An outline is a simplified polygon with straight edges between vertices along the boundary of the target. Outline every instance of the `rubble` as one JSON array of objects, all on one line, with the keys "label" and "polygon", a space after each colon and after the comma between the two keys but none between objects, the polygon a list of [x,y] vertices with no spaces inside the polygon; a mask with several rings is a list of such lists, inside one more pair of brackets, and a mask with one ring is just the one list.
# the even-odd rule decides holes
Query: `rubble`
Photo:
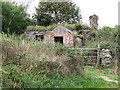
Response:
[{"label": "rubble", "polygon": [[100,63],[103,67],[107,67],[111,66],[112,58],[111,54],[110,53],[109,49],[102,49],[100,53]]}]

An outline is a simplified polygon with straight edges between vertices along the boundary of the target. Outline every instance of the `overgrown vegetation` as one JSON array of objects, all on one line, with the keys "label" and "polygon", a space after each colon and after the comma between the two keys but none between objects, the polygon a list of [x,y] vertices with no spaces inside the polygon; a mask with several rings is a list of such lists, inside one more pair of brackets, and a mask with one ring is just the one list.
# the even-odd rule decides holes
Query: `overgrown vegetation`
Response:
[{"label": "overgrown vegetation", "polygon": [[[2,29],[3,28],[3,31],[2,34],[0,34],[2,36],[2,43],[0,45],[2,45],[2,67],[0,67],[0,73],[2,73],[2,88],[117,88],[119,86],[117,85],[118,83],[115,82],[107,82],[102,79],[99,78],[100,75],[106,76],[114,80],[119,80],[117,79],[119,77],[117,76],[114,68],[99,68],[99,69],[96,69],[95,67],[85,67],[85,66],[83,66],[83,62],[81,58],[80,55],[78,55],[77,50],[73,50],[68,48],[69,48],[59,44],[50,44],[46,42],[46,43],[44,43],[40,41],[28,41],[23,36],[23,35],[16,36],[16,34],[20,34],[24,32],[24,29],[27,27],[27,30],[53,30],[54,28],[57,27],[58,25],[61,25],[73,31],[74,31],[74,36],[78,36],[82,38],[84,38],[84,35],[81,35],[81,32],[83,28],[85,29],[90,29],[88,25],[83,25],[75,22],[80,22],[81,17],[79,13],[79,8],[75,8],[76,7],[76,5],[70,4],[72,10],[69,10],[66,7],[65,10],[68,10],[68,11],[64,12],[62,11],[63,6],[61,6],[63,3],[59,5],[55,4],[55,5],[57,5],[56,8],[53,8],[53,9],[58,9],[58,6],[60,6],[59,11],[57,10],[57,16],[53,18],[52,17],[54,12],[55,13],[54,10],[52,11],[52,13],[49,13],[48,12],[45,14],[44,12],[46,11],[41,11],[42,12],[40,18],[39,15],[36,17],[39,23],[37,23],[44,26],[28,26],[30,23],[27,13],[25,12],[25,7],[21,5],[19,6],[12,3],[2,2],[3,3],[2,8],[4,12],[2,12],[2,15],[1,15],[3,20],[2,20],[2,23],[3,23]],[[84,47],[97,47],[97,45],[99,44],[101,48],[101,49],[109,49],[111,51],[113,58],[116,58],[116,54],[118,56],[118,59],[120,55],[119,55],[120,48],[119,48],[119,40],[120,35],[119,36],[120,32],[117,31],[120,31],[119,29],[120,29],[119,27],[111,28],[111,27],[105,27],[100,30],[91,30],[89,34],[90,34],[90,38],[88,40],[85,41],[85,46]],[[63,15],[62,16],[60,15],[61,13],[60,12],[62,12],[66,14],[65,17],[64,16],[65,20],[62,20],[63,19]],[[74,17],[68,17],[68,13],[72,14]],[[74,18],[73,21],[72,21],[67,18]],[[39,9],[37,9],[37,14],[39,14]],[[61,16],[62,18],[58,18],[55,20],[55,18]],[[36,24],[32,18],[33,23],[30,24]],[[63,24],[58,24],[58,23],[68,22]],[[47,7],[46,9],[50,9],[50,8]],[[51,14],[52,16],[49,17],[49,15]],[[52,8],[53,6],[48,6]],[[52,19],[54,19],[55,21],[52,21]],[[55,25],[50,25],[56,23]],[[67,24],[67,23],[72,23],[72,24]],[[85,58],[86,60],[88,60],[88,58]],[[69,4],[65,4],[69,6]],[[42,18],[43,20],[40,19]],[[78,17],[77,15],[79,15]],[[43,19],[43,17],[45,18]],[[48,26],[49,24],[50,26]],[[1,0],[0,3],[1,3]],[[51,3],[48,3],[51,4]],[[68,21],[65,21],[68,20]],[[116,52],[117,49],[117,52]]]},{"label": "overgrown vegetation", "polygon": [[[3,49],[2,52],[3,56],[2,61],[3,59],[3,65],[0,71],[1,72],[3,73],[3,86],[1,87],[8,88],[55,88],[62,88],[60,87],[67,88],[73,88],[71,87],[78,88],[117,88],[117,83],[111,82],[106,82],[98,77],[98,75],[97,75],[94,77],[93,78],[95,71],[94,73],[92,68],[92,70],[87,68],[84,69],[82,65],[82,63],[80,58],[75,52],[77,51],[70,50],[66,47],[62,46],[58,44],[54,45],[55,44],[49,44],[35,41],[33,42],[25,40],[21,35],[20,37],[18,36],[12,35],[2,34],[3,41],[2,42]],[[117,77],[116,75],[115,77],[111,79],[116,79]]]},{"label": "overgrown vegetation", "polygon": [[79,33],[82,29],[83,28],[89,28],[87,29],[91,28],[87,25],[85,24],[78,24],[80,23],[72,24],[65,23],[63,24],[57,24],[44,27],[46,26],[29,26],[28,25],[27,30],[49,30],[47,31],[55,29],[57,26],[61,25],[73,31],[77,31]]},{"label": "overgrown vegetation", "polygon": [[17,5],[16,3],[4,2],[4,0],[2,1],[0,1],[1,4],[2,2],[2,8],[1,6],[2,10],[2,14],[1,12],[2,16],[1,14],[2,20],[2,24],[3,22],[2,27],[2,31],[6,33],[12,34],[13,33],[19,34],[23,33],[27,26],[30,25],[30,20],[28,15],[25,10],[27,8],[25,6],[21,5]]},{"label": "overgrown vegetation", "polygon": [[3,80],[3,87],[6,88],[10,87],[15,88],[116,88],[118,87],[118,83],[114,82],[109,82],[102,80],[104,79],[99,78],[99,76],[106,76],[112,79],[113,80],[118,80],[117,76],[112,76],[107,74],[103,74],[99,72],[96,73],[95,68],[87,67],[85,68],[85,72],[84,77],[76,76],[71,75],[71,76],[67,77],[69,76],[61,77],[63,76],[56,76],[54,75],[49,77],[45,75],[42,75],[41,72],[26,72],[19,70],[19,68],[15,66],[7,66],[2,68],[3,78],[4,82]]},{"label": "overgrown vegetation", "polygon": [[100,48],[103,49],[109,49],[111,52],[112,56],[115,56],[117,43],[116,40],[117,42],[117,37],[116,39],[118,32],[118,27],[113,28],[106,26],[107,27],[103,27],[102,29],[96,31],[94,30],[90,32],[92,33],[89,33],[93,36],[91,37],[93,38],[86,40],[85,44],[87,44],[83,47],[97,47],[97,45],[100,45]]},{"label": "overgrown vegetation", "polygon": [[[22,39],[22,37],[18,37],[14,35],[12,35],[2,34],[3,41],[2,42],[2,59],[3,67],[5,66],[16,67],[19,71],[20,72],[25,72],[30,74],[35,73],[45,76],[49,77],[58,76],[63,76],[63,77],[67,75],[68,76],[73,74],[74,75],[78,75],[82,76],[83,72],[83,67],[82,63],[81,63],[79,58],[76,54],[75,52],[70,53],[72,52],[66,47],[62,46],[58,44],[54,45],[55,44],[50,44],[34,41],[36,42],[33,42]],[[65,51],[64,53],[62,52]],[[80,68],[82,69],[79,69]]]}]

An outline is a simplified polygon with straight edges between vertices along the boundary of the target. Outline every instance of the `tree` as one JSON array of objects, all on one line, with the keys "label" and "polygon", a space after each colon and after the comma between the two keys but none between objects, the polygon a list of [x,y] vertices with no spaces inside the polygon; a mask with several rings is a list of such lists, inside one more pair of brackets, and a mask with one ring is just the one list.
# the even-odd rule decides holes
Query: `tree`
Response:
[{"label": "tree", "polygon": [[79,7],[75,6],[77,5],[70,2],[39,2],[38,8],[36,8],[36,13],[34,17],[37,21],[37,25],[48,26],[48,25],[57,24],[68,23],[70,24],[79,23],[81,22],[81,18]]},{"label": "tree", "polygon": [[23,5],[16,6],[18,5],[13,5],[12,3],[8,2],[2,2],[2,31],[6,33],[10,33],[10,34],[14,33],[18,34],[23,32],[23,31],[29,24],[29,19],[27,13],[25,11],[25,7],[21,6]]},{"label": "tree", "polygon": [[117,49],[118,53],[118,59],[120,59],[120,27],[119,25],[118,30],[117,40],[118,46],[118,51]]},{"label": "tree", "polygon": [[118,26],[118,30],[116,39],[117,39],[116,52],[117,60],[116,58],[115,65],[115,73],[119,75],[120,75],[120,71],[117,69],[119,69],[120,61],[120,26]]}]

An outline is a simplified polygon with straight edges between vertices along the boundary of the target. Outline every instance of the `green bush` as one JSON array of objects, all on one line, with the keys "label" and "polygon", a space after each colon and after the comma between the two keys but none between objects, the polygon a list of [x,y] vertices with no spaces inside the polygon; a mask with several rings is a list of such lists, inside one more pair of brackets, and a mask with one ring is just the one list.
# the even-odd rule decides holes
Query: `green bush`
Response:
[{"label": "green bush", "polygon": [[82,24],[83,25],[76,23],[78,24],[69,24],[65,23],[63,24],[56,24],[48,26],[44,27],[46,26],[29,26],[28,25],[27,30],[52,30],[58,26],[60,25],[65,27],[73,31],[74,30],[78,31],[78,33],[80,29],[81,31],[82,27],[90,28],[86,25]]},{"label": "green bush", "polygon": [[13,33],[19,34],[23,33],[27,26],[30,25],[30,21],[29,16],[25,11],[26,8],[22,5],[19,5],[14,3],[14,4],[10,2],[7,2],[3,0],[0,0],[0,3],[2,3],[1,7],[4,12],[1,12],[2,14],[1,18],[2,16],[2,24],[3,22],[2,27],[2,31],[6,33],[12,34]]},{"label": "green bush", "polygon": [[[21,38],[21,40],[19,37],[19,43],[16,37],[15,39],[16,36],[9,35],[9,37],[6,36],[6,34],[3,34],[3,44],[2,42],[3,50],[2,49],[3,57],[3,64],[4,66],[17,65],[22,68],[27,70],[31,72],[31,71],[34,67],[37,71],[38,70],[44,71],[43,74],[52,75],[56,73],[57,74],[61,74],[63,75],[68,73],[72,73],[71,70],[76,67],[80,65],[82,63],[80,62],[79,64],[73,61],[77,61],[77,56],[74,52],[74,51],[69,50],[68,48],[62,45],[58,44],[52,44],[44,43],[36,41],[32,42],[33,41],[28,41]],[[69,68],[69,64],[71,63],[74,66],[70,67]],[[67,61],[72,61],[73,63],[69,62]],[[48,73],[48,72],[52,72],[53,73]],[[74,72],[75,73],[76,73],[75,69]],[[80,73],[83,71],[79,71]],[[33,72],[35,71],[34,69]],[[79,69],[78,67],[77,69]]]},{"label": "green bush", "polygon": [[82,25],[80,24],[75,24],[75,30],[77,30],[77,31],[82,29]]},{"label": "green bush", "polygon": [[104,27],[100,30],[95,31],[93,30],[90,32],[92,36],[97,36],[97,38],[93,40],[93,38],[90,39],[92,40],[87,40],[85,41],[86,45],[83,47],[89,47],[94,48],[92,47],[97,47],[97,45],[100,45],[100,48],[103,49],[109,49],[113,57],[115,57],[116,51],[116,44],[117,46],[116,39],[118,31],[118,27],[112,28],[107,26],[105,27]]}]

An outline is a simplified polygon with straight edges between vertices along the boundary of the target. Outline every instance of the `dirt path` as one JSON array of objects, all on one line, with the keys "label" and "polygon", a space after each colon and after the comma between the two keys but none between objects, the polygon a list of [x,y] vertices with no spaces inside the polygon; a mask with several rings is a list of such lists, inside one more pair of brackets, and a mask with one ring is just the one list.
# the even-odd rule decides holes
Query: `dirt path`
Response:
[{"label": "dirt path", "polygon": [[99,78],[101,78],[105,80],[106,81],[110,82],[114,82],[118,83],[118,81],[117,80],[113,80],[105,76],[99,76]]}]

